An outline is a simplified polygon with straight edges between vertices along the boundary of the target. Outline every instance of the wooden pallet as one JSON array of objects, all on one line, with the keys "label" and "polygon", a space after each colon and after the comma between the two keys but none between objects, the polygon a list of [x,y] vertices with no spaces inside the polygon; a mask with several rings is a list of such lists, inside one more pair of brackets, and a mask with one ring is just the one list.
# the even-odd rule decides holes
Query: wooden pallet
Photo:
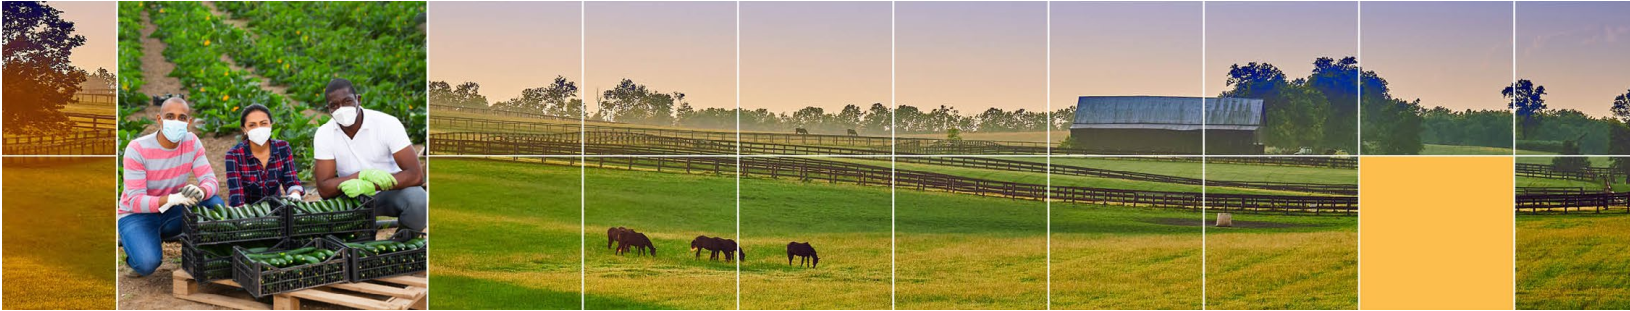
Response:
[{"label": "wooden pallet", "polygon": [[[200,292],[201,284],[195,282],[191,275],[182,270],[175,270],[173,274],[173,283],[172,294],[180,299],[240,310],[299,310],[303,301],[313,301],[354,308],[373,310],[425,310],[427,306],[428,287],[426,277],[422,275],[400,276],[355,283],[343,283],[273,295],[272,304],[262,303],[250,298],[241,298]],[[242,287],[232,280],[216,280],[209,283],[235,287]]]}]

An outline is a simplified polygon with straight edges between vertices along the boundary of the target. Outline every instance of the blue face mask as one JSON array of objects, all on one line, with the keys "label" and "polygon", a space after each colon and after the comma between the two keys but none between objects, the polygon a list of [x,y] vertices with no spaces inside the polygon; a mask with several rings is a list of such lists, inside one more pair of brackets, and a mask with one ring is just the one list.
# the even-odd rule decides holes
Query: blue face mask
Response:
[{"label": "blue face mask", "polygon": [[163,120],[162,125],[161,132],[168,141],[173,142],[179,142],[187,135],[187,122],[172,120]]}]

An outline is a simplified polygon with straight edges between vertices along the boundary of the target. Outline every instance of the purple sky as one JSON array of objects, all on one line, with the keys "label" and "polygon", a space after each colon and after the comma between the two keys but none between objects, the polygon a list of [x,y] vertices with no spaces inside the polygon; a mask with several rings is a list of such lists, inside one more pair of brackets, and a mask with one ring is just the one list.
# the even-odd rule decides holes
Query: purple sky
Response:
[{"label": "purple sky", "polygon": [[1266,62],[1275,65],[1290,79],[1309,76],[1313,61],[1319,57],[1341,58],[1347,56],[1356,56],[1358,48],[1358,7],[1356,2],[1333,1],[1327,2],[1206,2],[1205,95],[1214,96],[1226,89],[1227,73],[1231,65],[1253,62]]},{"label": "purple sky", "polygon": [[1388,80],[1392,96],[1406,100],[1421,99],[1424,107],[1440,106],[1452,109],[1506,110],[1510,100],[1500,96],[1500,91],[1511,83],[1512,65],[1512,8],[1510,2],[1365,2],[1362,6],[1362,66]]},{"label": "purple sky", "polygon": [[749,110],[764,108],[778,112],[786,112],[810,106],[821,107],[829,113],[835,113],[849,103],[865,109],[872,103],[890,104],[890,34],[891,10],[889,2],[741,2],[741,106]]},{"label": "purple sky", "polygon": [[1045,2],[896,2],[896,104],[915,106],[924,109],[941,105],[953,105],[964,114],[976,114],[988,108],[1043,110],[1047,108],[1046,79],[1047,8]]},{"label": "purple sky", "polygon": [[1610,109],[1614,97],[1630,91],[1630,17],[1630,2],[1518,2],[1517,6],[1516,29],[1517,78],[1531,80],[1547,89],[1546,104],[1551,109],[1575,109],[1594,116],[1611,116]]},{"label": "purple sky", "polygon": [[1050,100],[1054,109],[1076,104],[1078,97],[1085,95],[1143,95],[1188,96],[1216,95],[1201,93],[1202,29],[1200,2],[1053,2],[1051,10],[1052,95]]},{"label": "purple sky", "polygon": [[445,81],[454,85],[467,81],[481,83],[481,92],[493,103],[517,97],[523,89],[547,86],[557,76],[564,76],[569,80],[579,82],[581,94],[581,4],[577,2],[430,2],[429,53],[429,78],[433,81]]}]

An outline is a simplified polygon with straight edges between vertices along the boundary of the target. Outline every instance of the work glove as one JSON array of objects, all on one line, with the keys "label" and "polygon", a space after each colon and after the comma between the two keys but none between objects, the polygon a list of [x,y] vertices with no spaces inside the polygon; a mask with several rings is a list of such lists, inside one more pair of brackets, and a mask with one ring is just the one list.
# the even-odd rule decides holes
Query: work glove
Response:
[{"label": "work glove", "polygon": [[[177,193],[181,194],[192,199],[196,204],[196,202],[205,200],[205,192],[198,186],[189,184],[179,189]],[[190,203],[186,205],[192,205]]]},{"label": "work glove", "polygon": [[393,175],[382,170],[376,169],[364,169],[358,175],[359,179],[365,180],[378,186],[379,189],[393,189],[397,182],[397,181]]},{"label": "work glove", "polygon": [[348,197],[354,198],[363,195],[374,196],[377,192],[376,184],[360,179],[353,179],[342,182],[339,186],[339,189]]},{"label": "work glove", "polygon": [[172,207],[177,206],[188,206],[196,204],[198,202],[180,192],[178,192],[168,195],[165,203],[159,207],[159,213],[163,213]]},{"label": "work glove", "polygon": [[289,200],[296,201],[303,201],[303,193],[299,192],[291,192],[285,197]]}]

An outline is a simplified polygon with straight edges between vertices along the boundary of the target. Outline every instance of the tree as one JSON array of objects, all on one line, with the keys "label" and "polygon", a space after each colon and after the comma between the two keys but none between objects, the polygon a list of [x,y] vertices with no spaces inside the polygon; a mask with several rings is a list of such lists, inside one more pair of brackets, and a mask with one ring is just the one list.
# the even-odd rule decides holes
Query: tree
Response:
[{"label": "tree", "polygon": [[1547,109],[1542,95],[1546,95],[1545,87],[1537,85],[1526,79],[1521,79],[1514,84],[1503,89],[1501,93],[1504,97],[1513,99],[1508,106],[1515,110],[1518,121],[1518,131],[1522,138],[1527,138],[1532,134],[1532,130],[1537,127],[1540,121],[1540,113]]},{"label": "tree", "polygon": [[1630,90],[1628,90],[1623,94],[1617,95],[1614,100],[1611,109],[1612,113],[1619,119],[1621,123],[1630,123]]},{"label": "tree", "polygon": [[839,127],[837,130],[857,129],[861,123],[865,113],[858,105],[850,104],[842,108],[840,112],[836,116],[832,118],[833,125]]},{"label": "tree", "polygon": [[887,132],[892,129],[893,121],[893,115],[889,107],[879,103],[873,103],[870,107],[862,119],[862,128],[868,132],[877,133]]},{"label": "tree", "polygon": [[656,125],[674,125],[674,120],[673,110],[676,104],[685,102],[685,94],[681,92],[665,93],[654,91],[629,79],[622,79],[615,88],[603,91],[599,115],[607,121],[637,123]]},{"label": "tree", "polygon": [[1358,121],[1357,112],[1359,107],[1358,79],[1364,78],[1365,97],[1386,93],[1384,82],[1377,84],[1373,79],[1379,79],[1372,71],[1361,74],[1355,57],[1348,56],[1338,61],[1328,57],[1317,58],[1314,62],[1314,68],[1306,84],[1322,93],[1328,103],[1328,113],[1325,117],[1323,138],[1321,146],[1345,150],[1355,150],[1358,137],[1357,126]]},{"label": "tree", "polygon": [[85,37],[75,34],[75,23],[61,19],[61,11],[37,1],[6,1],[3,5],[4,16],[3,33],[0,42],[3,47],[3,100],[6,104],[2,118],[8,133],[27,134],[59,133],[69,129],[68,120],[61,110],[81,88],[80,84],[86,81],[87,75],[84,70],[72,66],[69,59],[73,49],[85,44]]},{"label": "tree", "polygon": [[1264,142],[1269,145],[1300,148],[1317,146],[1321,142],[1324,133],[1323,128],[1328,104],[1323,95],[1315,89],[1299,84],[1285,85],[1277,98],[1275,109],[1266,109],[1264,118],[1278,121],[1265,125]]}]

